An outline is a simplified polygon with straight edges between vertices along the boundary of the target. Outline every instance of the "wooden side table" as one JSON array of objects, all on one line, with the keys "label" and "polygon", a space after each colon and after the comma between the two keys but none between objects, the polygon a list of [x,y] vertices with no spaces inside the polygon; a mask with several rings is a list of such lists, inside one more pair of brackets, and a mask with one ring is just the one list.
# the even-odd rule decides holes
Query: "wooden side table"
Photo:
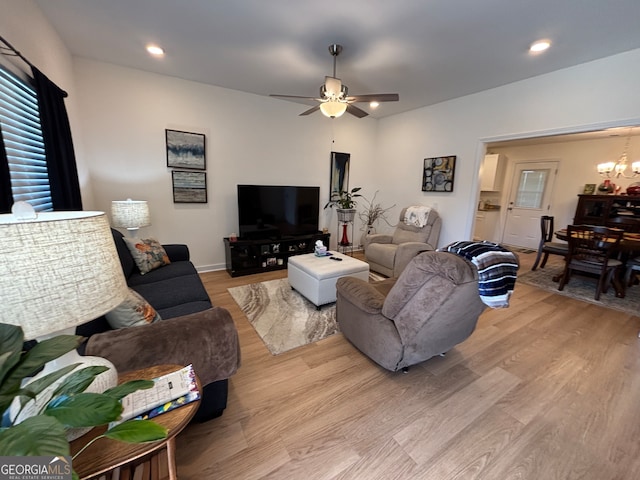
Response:
[{"label": "wooden side table", "polygon": [[[168,432],[167,438],[156,442],[132,444],[105,438],[99,439],[82,453],[73,463],[73,467],[81,479],[88,479],[97,478],[116,469],[120,469],[120,479],[133,478],[133,471],[141,470],[145,473],[140,478],[158,479],[167,477],[161,474],[162,470],[167,473],[170,480],[177,480],[175,461],[175,438],[185,427],[194,416],[201,401],[195,401],[153,418],[155,422],[167,428]],[[151,379],[178,370],[183,367],[178,365],[160,365],[119,375],[119,383],[139,379]],[[71,455],[75,454],[91,440],[104,432],[107,427],[97,427],[85,435],[71,442]],[[165,456],[167,468],[162,469]],[[200,383],[197,378],[198,390],[202,391]]]}]

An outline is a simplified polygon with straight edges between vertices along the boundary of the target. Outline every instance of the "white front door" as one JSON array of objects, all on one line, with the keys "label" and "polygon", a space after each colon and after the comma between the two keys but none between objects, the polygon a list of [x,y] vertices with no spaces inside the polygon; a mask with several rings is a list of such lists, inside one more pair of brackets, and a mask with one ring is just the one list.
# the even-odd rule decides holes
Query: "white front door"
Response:
[{"label": "white front door", "polygon": [[510,187],[509,200],[506,215],[505,226],[501,242],[509,245],[534,249],[538,248],[541,233],[540,226],[540,217],[548,213],[551,208],[551,201],[555,179],[557,172],[558,162],[554,161],[547,162],[526,162],[516,163]]}]

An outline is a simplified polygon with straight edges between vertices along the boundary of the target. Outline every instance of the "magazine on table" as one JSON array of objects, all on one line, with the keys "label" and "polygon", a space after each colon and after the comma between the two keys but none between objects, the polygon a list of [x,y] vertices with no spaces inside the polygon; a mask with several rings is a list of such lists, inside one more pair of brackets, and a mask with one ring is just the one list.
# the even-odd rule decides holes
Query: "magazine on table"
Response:
[{"label": "magazine on table", "polygon": [[200,399],[200,392],[198,391],[195,373],[192,364],[181,369],[153,379],[154,384],[152,388],[135,391],[122,399],[123,413],[118,423],[134,418],[143,419],[149,419],[161,414]]}]

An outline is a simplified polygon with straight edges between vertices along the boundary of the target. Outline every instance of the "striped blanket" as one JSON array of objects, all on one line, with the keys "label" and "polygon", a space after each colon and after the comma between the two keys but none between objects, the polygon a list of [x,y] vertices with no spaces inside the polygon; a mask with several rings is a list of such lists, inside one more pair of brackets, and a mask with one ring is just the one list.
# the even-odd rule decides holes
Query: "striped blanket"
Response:
[{"label": "striped blanket", "polygon": [[509,306],[509,298],[513,292],[519,266],[517,256],[512,252],[497,244],[485,241],[481,242],[459,241],[437,250],[457,254],[472,262],[478,270],[479,284],[479,293],[482,301],[491,308],[504,308]]}]

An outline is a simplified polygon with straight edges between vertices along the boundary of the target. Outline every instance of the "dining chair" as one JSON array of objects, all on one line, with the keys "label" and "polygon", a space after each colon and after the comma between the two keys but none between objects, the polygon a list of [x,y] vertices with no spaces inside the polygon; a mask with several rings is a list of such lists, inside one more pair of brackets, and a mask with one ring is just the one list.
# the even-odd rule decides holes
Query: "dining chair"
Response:
[{"label": "dining chair", "polygon": [[599,300],[601,293],[606,293],[614,275],[623,263],[616,258],[611,258],[617,254],[620,242],[623,236],[623,231],[618,229],[611,229],[603,226],[569,225],[567,229],[568,243],[568,253],[566,259],[564,272],[559,281],[558,290],[562,291],[570,279],[573,272],[578,271],[598,275],[598,280],[595,295],[595,300]]},{"label": "dining chair", "polygon": [[[565,258],[568,252],[568,246],[566,243],[552,242],[554,231],[554,216],[541,216],[540,220],[541,232],[541,237],[536,258],[531,270],[535,271],[540,263],[540,268],[544,268],[550,254],[559,255]],[[542,264],[540,261],[542,257]]]},{"label": "dining chair", "polygon": [[626,263],[626,269],[624,279],[624,287],[631,287],[634,281],[634,277],[633,272],[640,272],[640,257],[638,257],[633,259],[629,259]]}]

